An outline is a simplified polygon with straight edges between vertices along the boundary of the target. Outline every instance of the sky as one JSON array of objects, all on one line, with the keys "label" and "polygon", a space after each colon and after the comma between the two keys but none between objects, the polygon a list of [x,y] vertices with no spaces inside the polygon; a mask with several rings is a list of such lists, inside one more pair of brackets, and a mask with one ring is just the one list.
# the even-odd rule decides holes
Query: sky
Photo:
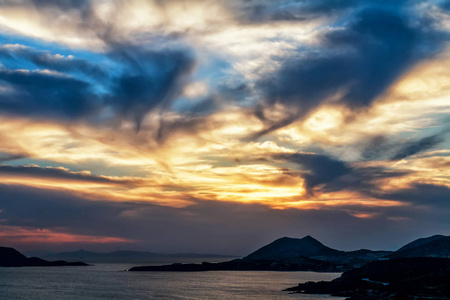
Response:
[{"label": "sky", "polygon": [[92,0],[5,0],[0,3],[0,244],[24,251],[48,250],[65,251],[81,248],[97,251],[128,249],[167,253],[188,252],[245,255],[278,238],[311,235],[330,247],[345,250],[364,248],[393,250],[416,238],[439,234],[450,235],[450,1],[400,0],[249,0],[170,0],[126,1]]}]

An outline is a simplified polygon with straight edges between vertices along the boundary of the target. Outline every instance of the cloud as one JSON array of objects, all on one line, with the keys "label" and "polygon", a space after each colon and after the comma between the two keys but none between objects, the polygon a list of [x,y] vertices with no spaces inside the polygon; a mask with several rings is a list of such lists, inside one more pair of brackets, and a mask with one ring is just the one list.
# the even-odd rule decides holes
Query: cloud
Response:
[{"label": "cloud", "polygon": [[115,117],[121,119],[130,119],[135,122],[138,130],[143,119],[147,113],[157,108],[163,109],[170,106],[171,102],[182,93],[183,88],[194,65],[194,61],[189,53],[180,50],[156,51],[134,48],[128,44],[114,47],[108,55],[121,63],[122,71],[120,76],[106,75],[106,71],[84,60],[67,58],[62,58],[42,52],[36,52],[27,48],[18,48],[13,51],[4,48],[0,49],[0,55],[18,55],[40,66],[51,70],[68,72],[72,73],[81,72],[103,80],[103,89],[107,91],[101,94],[97,93],[95,84],[65,74],[48,71],[36,71],[0,69],[0,80],[10,88],[2,96],[0,103],[0,110],[7,114],[32,117],[76,120],[80,119],[91,120],[96,119],[97,114],[109,108],[113,108],[115,112]]},{"label": "cloud", "polygon": [[442,1],[439,5],[442,9],[446,10],[450,10],[450,1]]},{"label": "cloud", "polygon": [[132,185],[138,182],[124,179],[114,179],[103,176],[95,176],[85,172],[71,172],[67,169],[50,167],[42,168],[43,167],[28,165],[30,166],[18,166],[0,165],[0,175],[7,176],[15,176],[37,178],[45,178],[59,180],[68,180],[89,182],[96,183],[117,184]]},{"label": "cloud", "polygon": [[312,189],[318,185],[330,183],[342,176],[352,173],[352,169],[343,162],[324,155],[299,153],[293,154],[282,154],[275,157],[277,158],[281,158],[300,165],[307,171],[303,176],[306,183],[306,188],[309,193],[312,193]]},{"label": "cloud", "polygon": [[9,153],[1,152],[0,150],[0,163],[2,163],[12,161],[18,159],[20,159],[26,157],[26,155],[25,154]]},{"label": "cloud", "polygon": [[12,245],[17,244],[23,247],[24,245],[43,244],[68,244],[74,243],[97,244],[111,244],[121,246],[123,247],[123,243],[133,243],[136,241],[128,240],[123,238],[109,237],[103,236],[81,235],[67,233],[63,231],[33,228],[10,226],[4,226],[0,224],[0,236],[2,241],[2,245]]},{"label": "cloud", "polygon": [[450,204],[448,200],[448,196],[450,193],[450,188],[447,186],[434,184],[430,184],[417,182],[408,187],[401,189],[389,192],[384,193],[380,193],[377,195],[379,198],[399,200],[408,203],[418,206],[426,207],[430,207],[434,210],[440,210],[449,214],[450,210]]},{"label": "cloud", "polygon": [[[5,1],[0,6],[0,41],[8,41],[0,50],[0,163],[18,164],[14,159],[25,158],[26,164],[62,166],[56,169],[34,166],[0,166],[0,224],[31,231],[44,227],[50,237],[62,232],[77,238],[77,244],[88,237],[112,237],[137,241],[136,247],[149,250],[155,247],[165,250],[189,247],[194,251],[241,253],[280,236],[313,234],[326,239],[350,243],[352,238],[374,245],[388,237],[394,244],[407,227],[410,235],[446,227],[449,219],[443,198],[449,185],[444,135],[434,131],[448,112],[448,57],[443,48],[445,18],[434,4],[418,1],[291,0],[281,1],[89,1]],[[379,241],[375,240],[366,232],[380,232]],[[72,168],[91,172],[71,172]]]},{"label": "cloud", "polygon": [[32,4],[39,8],[44,7],[57,7],[61,9],[67,10],[68,9],[79,9],[87,5],[92,1],[88,0],[31,0]]},{"label": "cloud", "polygon": [[[278,104],[289,107],[289,114],[284,118],[276,122],[269,122],[268,127],[259,133],[256,137],[285,126],[296,120],[305,118],[308,114],[321,105],[328,102],[342,104],[354,109],[369,106],[410,68],[425,58],[431,57],[441,50],[442,40],[435,39],[433,34],[416,16],[414,24],[410,19],[415,17],[406,14],[403,9],[394,10],[375,7],[370,7],[357,12],[351,20],[344,23],[341,27],[333,28],[320,36],[321,44],[318,48],[299,51],[298,55],[284,61],[279,71],[268,75],[258,83],[267,100],[263,106],[273,107]],[[263,120],[267,119],[258,109],[258,116]]]},{"label": "cloud", "polygon": [[20,45],[7,44],[0,47],[0,56],[5,60],[4,65],[7,60],[12,60],[19,64],[23,62],[27,63],[30,62],[34,64],[39,68],[48,69],[61,72],[76,73],[78,72],[95,78],[99,80],[104,80],[109,77],[104,69],[104,68],[92,63],[88,60],[76,58],[72,56],[63,56],[59,54],[53,54],[49,51],[43,51]]},{"label": "cloud", "polygon": [[308,153],[294,153],[292,154],[283,154],[272,156],[276,159],[279,159],[300,165],[303,179],[304,177],[306,191],[312,196],[315,190],[327,193],[345,190],[354,191],[370,196],[374,194],[374,191],[378,191],[384,179],[400,177],[410,174],[410,171],[404,170],[390,170],[385,167],[362,166],[342,161],[325,155]]},{"label": "cloud", "polygon": [[325,0],[319,0],[315,1],[311,0],[295,1],[289,0],[273,2],[274,1],[266,1],[236,1],[232,2],[231,8],[235,10],[235,14],[240,15],[242,22],[249,22],[266,23],[272,21],[305,21],[316,18],[332,15],[350,7],[358,5],[358,1],[352,0],[335,1]]},{"label": "cloud", "polygon": [[[272,20],[300,21],[304,19],[334,15],[327,21],[333,25],[327,29],[318,27],[316,37],[317,42],[307,45],[283,37],[273,44],[289,44],[296,49],[287,48],[271,57],[270,72],[262,72],[262,79],[257,80],[255,90],[247,87],[245,95],[241,92],[236,98],[251,98],[256,96],[254,114],[266,124],[266,128],[256,133],[255,138],[290,124],[296,120],[301,119],[323,104],[330,101],[356,108],[368,106],[414,64],[440,51],[440,41],[436,38],[431,25],[424,23],[413,9],[406,9],[403,0],[393,4],[368,1],[359,2],[351,0],[337,2],[323,0],[319,1],[285,1],[275,4],[269,1],[260,1],[220,3],[213,8],[230,13],[256,26]],[[112,119],[132,120],[139,131],[145,118],[150,111],[158,109],[172,110],[171,104],[179,97],[197,66],[196,50],[203,54],[211,44],[211,32],[225,31],[234,26],[247,26],[240,23],[221,24],[206,32],[186,29],[175,32],[170,30],[173,19],[160,16],[174,14],[183,4],[176,1],[140,3],[114,4],[115,9],[106,9],[107,5],[100,5],[87,1],[81,3],[46,1],[34,8],[39,15],[50,17],[58,11],[65,15],[76,15],[75,21],[64,24],[80,37],[94,35],[101,41],[103,54],[114,63],[107,71],[83,59],[59,59],[53,54],[41,51],[17,50],[15,55],[20,55],[36,65],[63,72],[82,72],[102,80],[101,89],[103,93],[99,107],[94,105],[92,115],[98,115],[100,109],[108,122]],[[140,20],[138,10],[146,12],[153,7],[158,20],[154,25],[150,21],[132,25],[133,17]],[[206,114],[211,114],[224,107],[216,101],[205,101],[203,105],[191,106],[196,110],[208,107]],[[274,120],[267,114],[278,104],[287,108],[283,117]],[[207,19],[197,21],[205,28],[209,21],[203,10],[205,2],[194,2],[192,10],[199,8],[199,14]],[[117,22],[109,22],[105,16],[116,16]],[[92,92],[84,97],[93,98],[100,96]],[[98,84],[91,83],[91,90],[98,90]],[[260,44],[267,39],[260,38],[252,41]],[[214,97],[222,102],[228,101],[227,97]],[[230,59],[234,69],[238,63]],[[26,2],[21,8],[27,8]],[[251,81],[248,86],[253,87]]]},{"label": "cloud", "polygon": [[400,160],[432,148],[438,144],[444,141],[444,134],[438,134],[425,137],[419,140],[410,142],[405,145],[403,145],[401,149],[392,157],[392,160]]},{"label": "cloud", "polygon": [[126,116],[130,116],[136,123],[138,131],[145,114],[159,105],[170,107],[171,101],[182,93],[187,77],[193,69],[195,61],[189,51],[164,49],[163,51],[155,51],[127,44],[111,44],[112,48],[109,54],[111,57],[123,63],[124,71],[119,77],[113,80],[112,94],[108,99],[112,106],[116,108],[117,112]]},{"label": "cloud", "polygon": [[2,94],[0,102],[0,109],[4,114],[43,118],[53,118],[61,120],[74,120],[94,113],[98,110],[99,98],[92,91],[89,83],[70,77],[50,72],[40,71],[14,70],[0,69],[0,82],[6,83],[13,91]]},{"label": "cloud", "polygon": [[[80,37],[87,32],[103,44],[101,53],[96,55],[103,58],[103,64],[101,68],[91,55],[90,60],[77,58],[71,55],[63,56],[51,51],[43,51],[20,45],[3,45],[0,50],[0,57],[4,58],[6,67],[1,70],[0,78],[13,95],[5,95],[0,111],[10,114],[53,118],[57,119],[86,120],[97,124],[104,122],[109,124],[132,120],[139,131],[142,121],[147,113],[158,108],[163,110],[169,108],[173,100],[181,94],[195,65],[194,54],[178,38],[151,33],[146,34],[141,38],[123,32],[120,22],[116,24],[100,16],[100,8],[94,3],[87,1],[81,3],[46,1],[39,5],[27,2],[20,5],[5,5],[4,10],[12,9],[8,20],[16,22],[15,15],[20,19],[24,11],[32,10],[34,15],[29,17],[36,27],[41,29],[40,18],[54,20],[54,15],[58,13],[67,16],[67,21],[59,26]],[[27,72],[17,69],[9,61],[14,61],[16,65],[27,67],[30,63],[42,69]],[[37,103],[42,103],[42,107],[37,107]]]},{"label": "cloud", "polygon": [[445,141],[445,138],[448,133],[445,131],[418,139],[412,139],[402,140],[397,137],[391,138],[381,135],[374,136],[368,140],[363,150],[361,155],[364,160],[388,159],[394,161],[401,160],[434,148]]},{"label": "cloud", "polygon": [[[111,44],[111,48],[107,55],[121,66],[121,72],[117,75],[112,75],[117,72],[108,71],[86,60],[60,56],[18,45],[8,45],[0,48],[0,55],[6,58],[20,60],[24,63],[30,62],[46,69],[32,71],[17,69],[0,69],[0,80],[8,89],[3,94],[0,103],[0,110],[7,114],[32,117],[76,120],[83,119],[90,121],[97,119],[96,115],[109,108],[114,110],[115,114],[114,118],[123,119],[130,119],[135,122],[138,130],[145,115],[158,107],[162,109],[170,107],[172,101],[181,94],[188,77],[194,66],[194,60],[191,54],[184,50],[171,50],[157,51],[129,44]],[[96,78],[100,83],[91,82],[68,75],[80,73]],[[103,90],[102,94],[97,92],[99,83]],[[58,72],[68,72],[68,74]]]}]

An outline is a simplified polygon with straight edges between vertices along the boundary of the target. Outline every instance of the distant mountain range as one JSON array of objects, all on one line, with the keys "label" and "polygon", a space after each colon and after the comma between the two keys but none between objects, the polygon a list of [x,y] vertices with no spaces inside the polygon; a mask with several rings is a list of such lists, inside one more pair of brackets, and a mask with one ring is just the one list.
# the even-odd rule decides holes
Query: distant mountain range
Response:
[{"label": "distant mountain range", "polygon": [[233,256],[228,255],[228,256],[217,254],[199,254],[187,253],[167,254],[163,254],[145,251],[134,251],[124,250],[105,253],[101,253],[88,251],[81,249],[79,250],[70,252],[52,253],[41,254],[40,256],[45,259],[54,260],[67,260],[71,261],[75,260],[79,260],[91,263],[133,263],[155,261],[169,261],[173,260],[182,261],[186,261],[200,259],[223,260],[233,258]]},{"label": "distant mountain range", "polygon": [[276,270],[319,271],[326,272],[352,270],[373,261],[410,257],[433,257],[450,258],[450,237],[436,235],[428,238],[418,239],[402,247],[398,250],[394,252],[390,251],[375,251],[364,249],[353,251],[341,251],[326,246],[311,236],[307,236],[301,239],[285,237],[276,240],[241,259],[217,263],[187,264],[177,264],[158,266],[147,266],[130,268],[130,271],[199,271],[222,270]]},{"label": "distant mountain range", "polygon": [[88,266],[88,264],[81,262],[54,261],[49,261],[45,260],[35,257],[28,258],[24,255],[18,251],[12,248],[6,247],[0,247],[0,267],[18,267],[33,266],[33,267],[37,266],[41,267],[52,266]]}]

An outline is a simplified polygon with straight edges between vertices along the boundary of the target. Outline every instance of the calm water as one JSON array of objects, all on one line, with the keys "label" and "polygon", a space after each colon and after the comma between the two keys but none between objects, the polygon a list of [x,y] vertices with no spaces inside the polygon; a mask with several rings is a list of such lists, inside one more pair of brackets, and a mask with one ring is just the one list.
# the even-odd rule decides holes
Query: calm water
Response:
[{"label": "calm water", "polygon": [[280,290],[310,280],[330,280],[339,276],[339,274],[303,272],[227,271],[191,273],[141,272],[119,272],[131,267],[131,265],[113,264],[99,264],[91,267],[48,267],[0,268],[0,298],[9,300],[20,299],[140,299],[255,299],[263,300],[270,299],[296,299],[300,300],[313,299],[344,299],[335,297],[308,295],[290,294]]}]

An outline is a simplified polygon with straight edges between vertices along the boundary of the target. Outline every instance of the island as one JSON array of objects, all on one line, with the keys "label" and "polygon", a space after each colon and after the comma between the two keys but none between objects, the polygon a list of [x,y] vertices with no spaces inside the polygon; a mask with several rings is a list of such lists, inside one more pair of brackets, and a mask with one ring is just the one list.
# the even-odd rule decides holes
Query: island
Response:
[{"label": "island", "polygon": [[340,251],[326,246],[314,238],[308,235],[301,239],[285,237],[278,239],[271,243],[264,246],[243,258],[223,262],[215,263],[204,262],[200,264],[187,264],[175,263],[170,265],[133,267],[128,271],[175,271],[179,272],[200,271],[240,271],[244,270],[249,271],[257,270],[272,271],[304,271],[327,272],[341,272],[352,269],[368,262],[372,261],[390,254],[392,252],[386,251],[373,251],[365,249],[354,251]]},{"label": "island", "polygon": [[29,258],[24,255],[15,249],[8,247],[0,247],[0,267],[40,267],[63,266],[88,266],[90,265],[83,262],[69,262],[61,260],[57,261],[49,261],[34,257]]}]

